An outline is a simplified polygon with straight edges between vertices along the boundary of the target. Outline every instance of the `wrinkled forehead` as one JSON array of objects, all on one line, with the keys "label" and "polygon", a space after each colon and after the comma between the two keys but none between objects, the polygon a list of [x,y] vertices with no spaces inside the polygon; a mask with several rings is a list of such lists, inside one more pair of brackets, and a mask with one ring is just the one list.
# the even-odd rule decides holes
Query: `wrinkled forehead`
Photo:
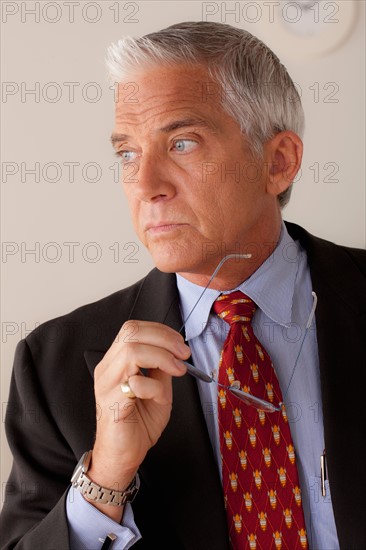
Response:
[{"label": "wrinkled forehead", "polygon": [[206,67],[199,65],[192,66],[182,65],[175,66],[157,66],[147,67],[138,71],[131,72],[124,80],[115,86],[116,121],[129,120],[149,118],[153,115],[161,115],[165,113],[184,110],[188,113],[191,109],[197,114],[222,109],[220,87],[210,76]]}]

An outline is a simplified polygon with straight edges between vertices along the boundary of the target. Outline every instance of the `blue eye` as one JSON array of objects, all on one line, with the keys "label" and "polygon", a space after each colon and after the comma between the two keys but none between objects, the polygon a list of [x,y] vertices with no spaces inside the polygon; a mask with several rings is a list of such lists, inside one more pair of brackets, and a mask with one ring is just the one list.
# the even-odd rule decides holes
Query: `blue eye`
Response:
[{"label": "blue eye", "polygon": [[127,163],[133,161],[136,157],[137,153],[132,151],[124,150],[122,150],[115,153],[120,158],[122,163]]},{"label": "blue eye", "polygon": [[174,147],[176,151],[181,152],[185,152],[183,153],[189,152],[193,149],[194,149],[197,144],[197,142],[193,140],[187,139],[179,139],[174,141]]}]

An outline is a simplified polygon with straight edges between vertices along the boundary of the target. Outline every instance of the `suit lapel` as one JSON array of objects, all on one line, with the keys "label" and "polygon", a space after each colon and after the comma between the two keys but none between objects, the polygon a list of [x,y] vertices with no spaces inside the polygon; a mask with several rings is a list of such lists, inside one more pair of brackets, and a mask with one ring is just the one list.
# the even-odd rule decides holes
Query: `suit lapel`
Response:
[{"label": "suit lapel", "polygon": [[[130,310],[126,315],[124,319],[120,318],[118,322],[111,323],[112,326],[117,325],[120,327],[125,321],[131,319],[160,322],[168,325],[176,330],[180,330],[181,320],[179,310],[179,299],[175,283],[175,275],[170,274],[166,274],[154,269],[140,283],[139,290],[134,303],[129,305]],[[94,376],[94,370],[97,364],[101,361],[108,348],[96,350],[84,350],[84,357],[91,375]],[[109,339],[111,343],[116,334],[111,334]]]},{"label": "suit lapel", "polygon": [[[365,355],[361,324],[365,326],[365,300],[358,293],[365,283],[347,250],[312,236],[295,224],[286,224],[292,238],[298,239],[307,252],[313,287],[318,296],[316,318],[326,452],[333,507],[341,547],[356,547],[362,536],[364,521],[362,514],[364,507],[362,489],[365,470],[358,468],[356,481],[353,464],[363,453],[364,434],[361,430],[361,422],[355,422],[357,409],[364,400],[364,385],[357,380],[353,385],[348,383],[352,370]],[[224,507],[219,505],[222,500],[222,490],[208,435],[195,381],[189,375],[173,380],[174,404],[171,419],[159,442],[148,454],[141,468],[142,474],[157,495],[162,494],[172,512],[169,520],[181,537],[182,545],[192,550],[206,548],[221,550],[227,547],[228,539]],[[153,270],[142,283],[128,318],[162,322],[179,331],[182,322],[179,310],[179,302],[174,275]],[[85,351],[85,357],[91,373],[106,351]],[[142,516],[145,511],[137,496],[135,503]]]},{"label": "suit lapel", "polygon": [[[173,531],[178,534],[182,547],[192,550],[208,549],[213,550],[224,550],[228,548],[228,537],[221,482],[211,446],[195,380],[192,376],[187,375],[173,380],[173,408],[170,420],[159,441],[149,452],[140,469],[142,479],[152,493],[159,497],[159,501],[166,503],[164,522],[169,521]],[[144,320],[164,323],[176,330],[181,329],[182,321],[179,308],[179,298],[174,274],[165,274],[153,269],[142,283],[137,297],[129,315],[130,319]],[[134,511],[137,525],[146,523],[146,507],[142,491],[134,501]],[[84,356],[90,372],[92,376],[95,367],[107,350],[85,350]]]},{"label": "suit lapel", "polygon": [[363,339],[366,331],[361,328],[365,323],[366,299],[360,295],[360,289],[364,288],[364,280],[346,250],[312,236],[297,226],[288,223],[289,232],[294,239],[299,239],[307,252],[313,287],[318,297],[316,321],[324,427],[324,432],[328,471],[333,506],[340,545],[345,548],[357,548],[362,537],[361,532],[364,528],[364,496],[360,487],[364,487],[365,469],[355,467],[356,457],[363,456],[364,427],[361,434],[361,421],[356,418],[360,403],[364,402],[364,384],[359,380],[352,380],[353,368],[358,377],[363,375],[357,366],[360,360],[364,360],[365,352]]}]

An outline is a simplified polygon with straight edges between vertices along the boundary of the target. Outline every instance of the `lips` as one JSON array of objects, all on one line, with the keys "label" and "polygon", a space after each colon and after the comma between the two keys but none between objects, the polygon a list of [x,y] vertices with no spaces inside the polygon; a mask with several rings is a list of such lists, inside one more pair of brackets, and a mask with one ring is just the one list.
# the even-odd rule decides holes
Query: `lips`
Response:
[{"label": "lips", "polygon": [[145,228],[144,231],[159,231],[170,230],[176,228],[180,226],[187,225],[186,223],[173,221],[164,221],[166,220],[152,223],[148,223]]},{"label": "lips", "polygon": [[163,222],[165,223],[150,225],[146,231],[150,238],[171,234],[185,226],[189,225],[185,223],[167,222],[168,223]]}]

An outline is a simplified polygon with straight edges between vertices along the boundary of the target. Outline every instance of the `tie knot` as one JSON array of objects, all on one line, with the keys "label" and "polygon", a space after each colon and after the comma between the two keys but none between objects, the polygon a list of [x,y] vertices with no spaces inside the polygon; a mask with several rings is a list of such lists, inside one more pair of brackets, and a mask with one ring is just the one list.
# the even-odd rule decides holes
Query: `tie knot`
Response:
[{"label": "tie knot", "polygon": [[213,308],[214,312],[231,325],[231,324],[236,322],[247,323],[251,322],[253,316],[256,309],[256,304],[250,298],[240,291],[235,291],[228,294],[221,294],[213,304]]}]

